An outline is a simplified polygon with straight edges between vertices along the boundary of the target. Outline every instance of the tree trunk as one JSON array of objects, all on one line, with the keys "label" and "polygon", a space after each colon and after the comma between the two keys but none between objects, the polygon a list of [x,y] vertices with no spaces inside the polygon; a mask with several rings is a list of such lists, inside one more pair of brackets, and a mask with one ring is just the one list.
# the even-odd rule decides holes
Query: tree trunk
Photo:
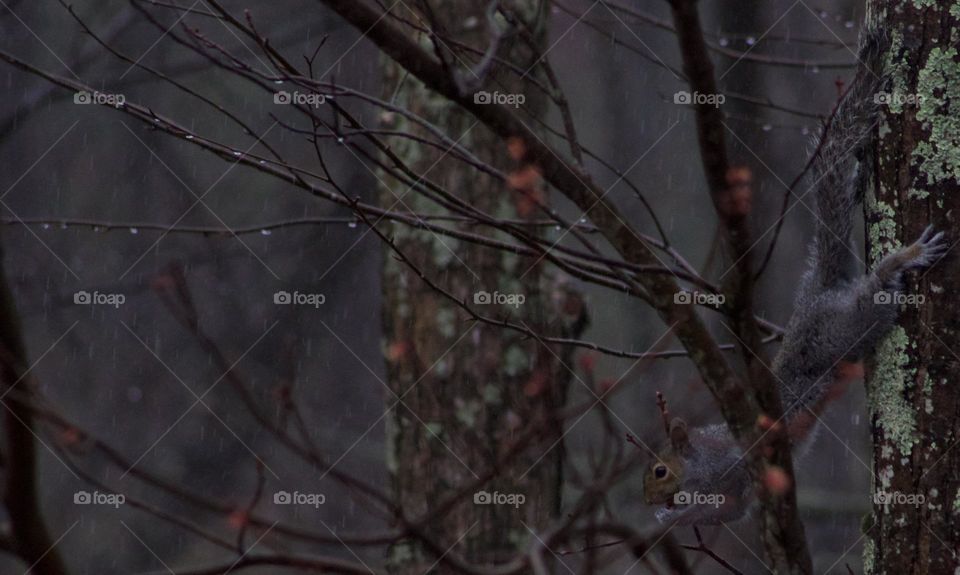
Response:
[{"label": "tree trunk", "polygon": [[41,511],[39,481],[39,463],[37,459],[33,415],[26,403],[33,394],[29,355],[24,341],[19,317],[3,264],[3,254],[0,248],[0,313],[3,319],[0,323],[0,390],[0,401],[3,405],[4,435],[2,465],[4,469],[3,501],[9,521],[7,541],[11,550],[28,565],[28,571],[37,575],[64,575],[67,571],[55,542],[47,528]]},{"label": "tree trunk", "polygon": [[[427,285],[387,247],[384,266],[384,345],[391,394],[387,394],[387,460],[394,496],[409,520],[427,515],[436,503],[456,494],[493,469],[493,461],[507,451],[516,437],[532,426],[548,422],[564,402],[570,374],[557,359],[567,353],[503,329],[469,321],[466,312]],[[550,430],[519,458],[504,466],[482,489],[490,494],[523,495],[523,504],[485,503],[471,491],[452,510],[428,521],[427,532],[445,548],[453,548],[473,561],[495,562],[508,557],[559,514],[563,447],[561,425],[549,422]],[[541,264],[394,224],[386,228],[398,247],[426,275],[486,316],[507,316],[540,331],[563,331],[549,307],[556,289]],[[505,143],[457,105],[431,91],[384,56],[384,98],[430,121],[450,138],[505,172],[517,169]],[[436,182],[470,205],[489,214],[518,219],[543,217],[527,209],[520,193],[448,156],[449,145],[440,149],[397,138],[392,151],[427,182]],[[448,35],[483,51],[492,42],[484,2],[455,0],[431,3],[432,15],[407,13],[405,17],[445,29]],[[416,191],[381,172],[381,205],[394,210],[436,214],[440,210]],[[422,574],[438,561],[436,556],[411,540],[392,546],[389,563],[393,572]],[[533,8],[547,3],[526,0],[512,5],[531,11],[526,18],[535,42],[543,43],[546,11]],[[516,36],[501,46],[498,54],[525,69],[536,59]],[[518,83],[493,68],[478,89],[505,94],[516,92]],[[399,114],[384,114],[380,123],[384,129],[406,131],[429,138],[431,134]],[[480,83],[462,62],[477,62],[461,53],[457,59],[442,42],[443,59],[469,83]],[[522,294],[522,305],[484,304],[484,294]],[[543,109],[542,97],[526,92],[523,107],[534,115]],[[421,35],[417,40],[433,49],[429,37]],[[533,121],[522,109],[517,116]],[[441,564],[435,572],[447,572]],[[419,10],[423,3],[410,3]]]},{"label": "tree trunk", "polygon": [[[953,448],[960,439],[960,366],[958,330],[960,326],[960,304],[955,291],[960,279],[955,250],[927,271],[913,275],[904,289],[906,300],[899,326],[881,345],[866,382],[873,427],[874,502],[872,515],[864,518],[864,572],[900,574],[956,573],[960,543],[960,450]],[[866,188],[867,251],[871,266],[882,256],[915,239],[929,223],[946,233],[951,248],[960,238],[960,226],[955,221],[960,208],[960,64],[957,52],[960,10],[956,2],[878,0],[870,3],[870,10],[890,36],[890,48],[882,64],[892,83],[883,90],[888,94]]]}]

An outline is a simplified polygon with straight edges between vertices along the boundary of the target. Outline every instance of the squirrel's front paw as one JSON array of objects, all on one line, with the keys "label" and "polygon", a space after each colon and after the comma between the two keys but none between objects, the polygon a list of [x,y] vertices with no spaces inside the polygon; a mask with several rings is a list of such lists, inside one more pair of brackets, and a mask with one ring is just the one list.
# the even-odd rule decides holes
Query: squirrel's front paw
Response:
[{"label": "squirrel's front paw", "polygon": [[931,225],[925,229],[920,238],[907,248],[910,258],[906,266],[913,268],[925,268],[931,266],[939,260],[946,254],[948,247],[943,232],[934,233],[934,227]]}]

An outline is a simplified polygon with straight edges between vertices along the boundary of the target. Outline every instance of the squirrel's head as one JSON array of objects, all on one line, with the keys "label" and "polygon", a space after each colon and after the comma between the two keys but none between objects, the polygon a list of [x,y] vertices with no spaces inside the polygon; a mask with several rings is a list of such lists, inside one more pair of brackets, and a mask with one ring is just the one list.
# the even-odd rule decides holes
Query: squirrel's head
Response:
[{"label": "squirrel's head", "polygon": [[656,517],[660,522],[681,525],[709,525],[735,521],[744,516],[748,509],[752,496],[752,483],[739,448],[723,424],[689,430],[683,420],[676,418],[671,421],[668,431],[669,440],[648,465],[643,478],[643,495],[647,504],[658,506]]},{"label": "squirrel's head", "polygon": [[669,440],[649,464],[644,474],[643,483],[643,495],[647,504],[664,504],[668,507],[672,507],[675,494],[680,491],[685,472],[685,460],[690,450],[690,443],[686,424],[681,418],[676,418],[671,421],[669,428]]}]

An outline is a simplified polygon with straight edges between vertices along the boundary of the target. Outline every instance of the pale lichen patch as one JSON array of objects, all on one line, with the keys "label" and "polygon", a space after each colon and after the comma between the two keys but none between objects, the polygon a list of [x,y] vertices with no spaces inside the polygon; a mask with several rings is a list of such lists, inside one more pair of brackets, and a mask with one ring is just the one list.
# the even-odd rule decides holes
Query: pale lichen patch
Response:
[{"label": "pale lichen patch", "polygon": [[886,254],[891,253],[903,246],[897,236],[897,225],[895,219],[896,212],[894,207],[885,202],[876,199],[872,194],[868,194],[866,201],[867,211],[871,216],[867,231],[870,249],[869,260],[874,264],[880,261]]},{"label": "pale lichen patch", "polygon": [[492,385],[484,385],[481,391],[481,394],[485,403],[491,405],[499,405],[502,401],[502,393],[499,387]]},{"label": "pale lichen patch", "polygon": [[910,346],[910,341],[903,327],[897,326],[892,330],[891,334],[879,344],[876,355],[876,363],[868,396],[868,403],[871,411],[888,442],[897,448],[902,455],[909,456],[914,445],[918,443],[915,410],[905,398],[911,379],[911,371],[908,367],[910,359],[906,352]]},{"label": "pale lichen patch", "polygon": [[874,542],[872,538],[866,537],[864,541],[862,557],[862,566],[864,575],[869,575],[875,572],[875,565],[874,558],[876,550]]},{"label": "pale lichen patch", "polygon": [[[910,67],[904,55],[903,36],[899,31],[893,31],[890,36],[890,47],[886,54],[884,65],[884,72],[891,81],[891,96],[888,100],[887,107],[892,114],[900,114],[903,110],[903,104],[909,91],[908,84],[908,74]],[[882,130],[881,138],[886,134]]]},{"label": "pale lichen patch", "polygon": [[529,368],[530,358],[526,351],[518,345],[511,345],[507,350],[504,359],[504,373],[509,376],[516,376],[528,370]]},{"label": "pale lichen patch", "polygon": [[930,52],[926,62],[918,74],[917,92],[921,99],[916,118],[929,133],[929,137],[919,142],[915,150],[915,163],[931,185],[950,179],[960,184],[960,115],[955,103],[960,101],[960,66],[956,60],[958,54],[956,48],[934,47]]}]

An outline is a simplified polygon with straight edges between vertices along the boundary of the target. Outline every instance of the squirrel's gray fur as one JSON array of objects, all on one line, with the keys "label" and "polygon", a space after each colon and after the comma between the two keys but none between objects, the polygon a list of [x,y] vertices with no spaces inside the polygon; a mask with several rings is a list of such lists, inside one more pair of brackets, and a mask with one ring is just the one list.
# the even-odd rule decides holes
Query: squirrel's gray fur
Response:
[{"label": "squirrel's gray fur", "polygon": [[[851,243],[853,212],[862,199],[857,182],[858,158],[862,158],[880,115],[874,94],[884,88],[879,61],[887,43],[884,33],[869,25],[861,34],[860,60],[863,64],[825,131],[823,145],[816,148],[808,180],[815,199],[817,220],[808,269],[799,286],[794,313],[773,366],[785,413],[783,422],[787,424],[797,415],[815,407],[826,392],[840,361],[859,362],[871,354],[879,341],[893,329],[900,306],[875,300],[877,293],[897,294],[903,287],[903,274],[910,269],[929,266],[946,252],[942,236],[928,228],[914,244],[884,258],[869,275],[855,276],[855,257]],[[679,450],[682,463],[678,493],[724,494],[725,505],[665,505],[655,513],[660,521],[683,525],[725,523],[743,518],[754,500],[754,488],[740,447],[723,424],[689,430],[687,445]],[[793,443],[795,458],[810,441],[810,432],[803,441]]]}]

